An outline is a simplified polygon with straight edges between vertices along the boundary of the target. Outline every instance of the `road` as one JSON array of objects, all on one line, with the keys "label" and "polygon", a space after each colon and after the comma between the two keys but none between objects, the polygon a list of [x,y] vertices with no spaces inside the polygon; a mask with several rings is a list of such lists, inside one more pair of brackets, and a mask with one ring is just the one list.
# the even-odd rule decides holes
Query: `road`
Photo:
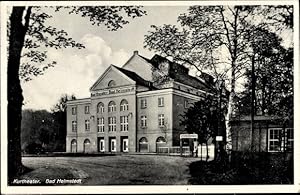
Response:
[{"label": "road", "polygon": [[83,178],[83,185],[117,185],[146,184],[155,185],[160,184],[175,185],[188,184],[188,179],[190,178],[189,165],[190,163],[199,159],[183,157],[150,155],[117,155],[115,156],[79,157],[23,157],[22,161],[24,165],[35,170],[31,177],[47,178],[45,170],[51,171],[51,175],[57,175],[63,175],[63,170],[67,170],[77,177]]}]

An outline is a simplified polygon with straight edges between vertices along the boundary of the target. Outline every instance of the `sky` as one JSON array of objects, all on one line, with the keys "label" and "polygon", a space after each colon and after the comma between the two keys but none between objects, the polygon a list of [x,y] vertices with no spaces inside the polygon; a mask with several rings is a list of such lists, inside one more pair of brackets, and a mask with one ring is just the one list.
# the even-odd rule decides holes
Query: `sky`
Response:
[{"label": "sky", "polygon": [[182,6],[159,6],[153,7],[148,6],[143,8],[147,11],[147,15],[130,21],[124,28],[113,32],[108,30],[102,26],[92,26],[88,18],[84,18],[77,15],[69,15],[64,11],[52,13],[53,17],[47,23],[58,28],[56,29],[63,29],[75,40],[84,44],[86,48],[81,50],[75,49],[66,49],[60,50],[52,49],[48,49],[48,59],[58,62],[56,66],[45,71],[44,75],[39,76],[28,82],[22,83],[24,99],[24,104],[23,109],[43,109],[50,110],[58,100],[62,94],[73,94],[78,98],[85,98],[90,96],[89,89],[93,84],[97,80],[110,64],[121,66],[129,59],[135,50],[138,50],[141,55],[150,58],[155,54],[143,48],[144,35],[150,30],[150,25],[176,24],[178,15],[185,12],[188,7]]},{"label": "sky", "polygon": [[[77,15],[69,15],[65,9],[58,12],[49,11],[49,9],[44,9],[54,17],[49,20],[47,24],[66,31],[71,38],[85,45],[85,49],[80,50],[71,48],[58,50],[52,48],[48,49],[48,60],[57,62],[56,66],[45,71],[44,75],[39,76],[28,82],[22,83],[23,94],[24,98],[24,104],[23,109],[45,109],[49,111],[58,101],[63,94],[74,94],[78,99],[90,97],[89,89],[109,66],[111,64],[121,66],[133,55],[133,51],[138,50],[141,55],[150,59],[154,54],[143,47],[144,43],[144,36],[151,30],[150,25],[160,26],[164,24],[177,24],[177,17],[181,14],[187,12],[188,6],[144,6],[143,9],[147,11],[147,15],[142,17],[129,20],[130,23],[117,31],[109,31],[103,26],[93,26],[88,19]],[[291,34],[287,33],[282,34],[287,36],[282,38],[290,43]]]}]

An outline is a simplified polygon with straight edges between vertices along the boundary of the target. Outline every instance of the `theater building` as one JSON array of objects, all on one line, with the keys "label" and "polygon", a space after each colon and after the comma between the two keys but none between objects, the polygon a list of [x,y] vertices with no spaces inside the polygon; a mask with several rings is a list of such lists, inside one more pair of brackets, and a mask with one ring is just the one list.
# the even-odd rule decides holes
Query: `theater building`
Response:
[{"label": "theater building", "polygon": [[182,119],[182,115],[192,103],[213,94],[213,78],[205,74],[202,78],[190,76],[188,68],[170,61],[158,55],[148,59],[140,55],[135,51],[130,59],[121,68],[113,65],[110,65],[94,84],[90,88],[90,97],[83,99],[72,100],[67,102],[67,125],[66,148],[67,152],[81,153],[108,152],[156,152],[158,147],[166,147],[179,146],[179,134],[186,133],[180,123]]}]

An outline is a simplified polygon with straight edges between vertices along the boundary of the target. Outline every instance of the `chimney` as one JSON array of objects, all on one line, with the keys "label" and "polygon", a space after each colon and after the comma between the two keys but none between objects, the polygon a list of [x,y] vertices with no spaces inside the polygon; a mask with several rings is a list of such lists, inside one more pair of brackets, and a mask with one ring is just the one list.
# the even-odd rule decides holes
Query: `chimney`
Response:
[{"label": "chimney", "polygon": [[138,51],[136,49],[133,53],[134,55],[138,55]]}]

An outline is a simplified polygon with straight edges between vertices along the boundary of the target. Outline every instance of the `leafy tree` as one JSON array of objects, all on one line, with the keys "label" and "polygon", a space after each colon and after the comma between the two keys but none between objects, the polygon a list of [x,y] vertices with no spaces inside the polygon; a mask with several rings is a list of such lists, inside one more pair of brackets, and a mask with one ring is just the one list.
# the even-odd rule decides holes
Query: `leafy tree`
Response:
[{"label": "leafy tree", "polygon": [[[160,27],[152,26],[153,30],[148,33],[145,37],[145,47],[160,53],[165,56],[172,56],[175,61],[194,67],[199,71],[210,70],[216,78],[216,82],[226,78],[228,71],[230,74],[229,82],[230,86],[230,92],[227,117],[227,131],[230,132],[229,120],[231,119],[233,112],[236,83],[236,80],[243,75],[242,70],[248,60],[245,51],[249,45],[242,40],[248,31],[247,21],[250,17],[255,7],[253,6],[190,6],[187,13],[181,14],[178,18],[181,27],[166,25]],[[221,53],[227,55],[228,59],[221,57]],[[230,139],[229,132],[227,141],[230,143]],[[229,143],[229,149],[231,148]]]},{"label": "leafy tree", "polygon": [[[21,110],[23,102],[23,97],[20,83],[20,79],[29,80],[34,76],[41,75],[48,68],[56,64],[54,61],[47,64],[43,64],[47,56],[46,49],[50,47],[58,49],[67,47],[84,48],[82,44],[76,42],[63,30],[59,30],[54,27],[46,25],[46,20],[52,16],[39,7],[34,7],[14,6],[12,9],[8,23],[8,39],[9,43],[8,52],[8,92],[7,96],[8,102],[8,176],[9,182],[15,177],[23,172],[23,167],[21,161],[20,131],[21,127]],[[104,25],[111,30],[118,30],[128,23],[128,19],[142,16],[146,14],[140,7],[130,6],[110,6],[84,7],[49,7],[57,11],[64,9],[69,9],[69,14],[78,14],[89,19],[93,25]],[[30,63],[21,63],[21,57],[30,58]],[[22,53],[25,49],[29,49],[28,52]]]},{"label": "leafy tree", "polygon": [[29,146],[35,145],[37,144],[41,146],[43,145],[44,149],[48,149],[46,150],[51,151],[53,150],[52,144],[53,145],[55,141],[54,139],[55,131],[56,130],[54,120],[52,116],[48,111],[44,110],[23,110],[22,113],[21,134],[21,139],[22,151],[26,153]]},{"label": "leafy tree", "polygon": [[[21,135],[21,139],[22,151],[26,153],[31,149],[27,148],[33,146],[37,145],[43,147],[43,150],[48,152],[61,151],[59,152],[65,151],[66,125],[66,103],[68,100],[72,100],[76,99],[74,95],[70,95],[64,94],[58,101],[58,103],[54,105],[50,112],[43,110],[26,110],[22,111]],[[31,150],[31,154],[32,152],[35,150]]]},{"label": "leafy tree", "polygon": [[198,140],[201,145],[205,144],[207,148],[207,157],[208,155],[208,140],[211,138],[215,139],[218,133],[222,133],[222,128],[225,126],[221,124],[225,122],[222,114],[223,110],[219,107],[218,102],[212,97],[207,97],[207,98],[194,103],[195,104],[191,107],[184,113],[183,118],[180,122],[180,125],[184,126],[188,133],[194,133],[198,134]]},{"label": "leafy tree", "polygon": [[[293,49],[291,48],[286,49],[281,46],[274,47],[274,43],[277,42],[275,38],[270,39],[272,46],[268,55],[264,54],[258,55],[255,64],[255,101],[254,110],[255,114],[270,115],[275,115],[280,116],[287,119],[293,119]],[[249,69],[246,73],[246,81],[245,86],[246,90],[242,92],[240,102],[238,103],[239,109],[240,114],[249,114],[250,112],[249,108],[251,103],[250,96],[251,86],[254,81],[251,77],[251,72]],[[268,44],[263,46],[267,48]]]},{"label": "leafy tree", "polygon": [[63,94],[58,101],[53,107],[51,110],[53,119],[56,126],[55,137],[55,141],[56,145],[54,149],[56,151],[65,151],[66,141],[65,142],[66,134],[66,123],[67,117],[66,110],[67,104],[66,106],[67,101],[76,99],[75,95],[71,95]]},{"label": "leafy tree", "polygon": [[287,28],[289,29],[293,29],[294,19],[293,21],[294,16],[293,12],[294,8],[292,5],[281,5],[273,6],[269,5],[271,6],[262,6],[258,8],[258,10],[266,19],[266,23],[268,23],[270,25],[275,27],[276,29],[281,31]]},{"label": "leafy tree", "polygon": [[226,79],[229,85],[228,87],[230,92],[226,119],[227,143],[227,149],[231,151],[231,134],[230,121],[235,112],[236,102],[236,87],[238,79],[244,77],[247,67],[251,67],[251,63],[255,58],[257,50],[265,50],[254,45],[254,42],[249,40],[261,39],[253,32],[253,27],[267,28],[278,25],[272,21],[281,22],[281,26],[292,27],[293,10],[292,6],[190,6],[187,13],[182,14],[177,18],[180,26],[170,25],[165,25],[158,27],[153,25],[151,30],[145,37],[144,47],[157,52],[164,56],[173,58],[173,60],[186,66],[193,67],[199,72],[209,72],[216,78],[216,82]]},{"label": "leafy tree", "polygon": [[73,100],[77,100],[76,99],[75,95],[71,94],[73,95],[63,94],[58,101],[53,107],[51,110],[53,113],[60,112],[66,112],[67,104],[66,105],[67,101]]}]

